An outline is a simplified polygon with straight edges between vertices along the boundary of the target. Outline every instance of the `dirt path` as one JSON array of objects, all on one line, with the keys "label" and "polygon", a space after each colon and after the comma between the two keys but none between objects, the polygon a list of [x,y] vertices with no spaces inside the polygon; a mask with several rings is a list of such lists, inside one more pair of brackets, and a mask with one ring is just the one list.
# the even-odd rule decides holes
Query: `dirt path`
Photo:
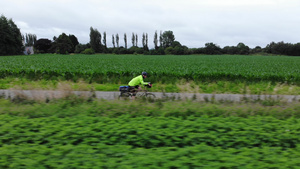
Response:
[{"label": "dirt path", "polygon": [[[223,101],[240,102],[246,100],[256,101],[259,100],[272,100],[290,102],[300,102],[300,95],[254,95],[232,94],[208,94],[194,93],[196,94],[190,93],[165,93],[153,92],[156,96],[156,98],[168,98],[174,100],[179,100],[179,99],[183,100],[188,99],[202,101]],[[71,95],[75,95],[86,98],[93,97],[99,99],[111,100],[118,99],[119,95],[119,92],[111,92],[97,91],[93,92],[87,91],[69,91],[47,90],[0,90],[0,97],[7,99],[13,99],[17,98],[26,99],[41,100],[41,101],[49,99],[59,98],[63,98],[67,97]]]}]

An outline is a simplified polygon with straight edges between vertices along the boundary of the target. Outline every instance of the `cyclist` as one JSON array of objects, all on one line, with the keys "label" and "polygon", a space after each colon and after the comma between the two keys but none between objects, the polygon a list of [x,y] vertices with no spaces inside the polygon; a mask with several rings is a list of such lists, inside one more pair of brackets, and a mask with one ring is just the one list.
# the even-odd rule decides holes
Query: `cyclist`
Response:
[{"label": "cyclist", "polygon": [[135,99],[136,93],[141,90],[141,87],[138,85],[149,85],[149,82],[144,82],[144,79],[147,78],[148,75],[147,72],[142,72],[142,74],[134,78],[128,83],[129,89],[129,91],[133,93],[133,94],[132,98]]}]

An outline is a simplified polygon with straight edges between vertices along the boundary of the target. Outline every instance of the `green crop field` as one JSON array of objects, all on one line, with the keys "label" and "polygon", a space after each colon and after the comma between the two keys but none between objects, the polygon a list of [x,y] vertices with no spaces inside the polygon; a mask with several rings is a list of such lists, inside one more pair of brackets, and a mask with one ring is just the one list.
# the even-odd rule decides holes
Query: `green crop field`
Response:
[{"label": "green crop field", "polygon": [[91,82],[106,83],[127,83],[130,78],[139,74],[143,71],[147,71],[150,75],[149,80],[152,82],[173,83],[180,79],[199,81],[210,80],[208,81],[225,80],[260,81],[287,82],[300,82],[300,57],[272,56],[250,56],[228,55],[219,55],[215,56],[201,55],[178,56],[174,55],[159,56],[135,55],[59,55],[46,55],[12,56],[1,57],[0,62],[0,78],[11,77],[25,77],[31,79],[56,79],[77,80],[81,78]]},{"label": "green crop field", "polygon": [[300,57],[274,56],[253,56],[231,55],[190,55],[186,56],[170,55],[161,56],[133,55],[111,55],[107,54],[87,55],[66,55],[45,54],[41,55],[19,56],[9,56],[1,57],[0,62],[0,89],[21,89],[30,90],[34,89],[51,90],[55,90],[59,89],[66,90],[79,90],[116,91],[120,85],[126,85],[133,77],[138,75],[143,71],[147,71],[150,76],[146,80],[155,84],[152,91],[161,92],[223,93],[258,94],[281,94],[296,95],[300,93]]},{"label": "green crop field", "polygon": [[78,99],[68,100],[68,99],[39,104],[35,103],[20,104],[12,103],[7,100],[0,99],[0,168],[10,168],[14,169],[23,168],[101,168],[192,168],[295,168],[299,166],[300,146],[300,119],[300,107],[296,104],[272,106],[264,106],[258,103],[244,104],[219,104],[188,102],[164,102],[98,101],[88,102]]}]

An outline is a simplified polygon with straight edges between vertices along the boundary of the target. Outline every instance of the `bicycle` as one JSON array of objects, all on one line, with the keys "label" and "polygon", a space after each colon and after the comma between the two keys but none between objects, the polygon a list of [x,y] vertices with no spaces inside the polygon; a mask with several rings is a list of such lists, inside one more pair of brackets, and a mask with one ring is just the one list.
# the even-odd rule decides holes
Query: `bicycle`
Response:
[{"label": "bicycle", "polygon": [[[142,90],[138,91],[137,90],[136,97],[139,98],[144,98],[155,99],[156,97],[153,93],[147,92],[149,91],[145,88],[151,88],[152,86],[152,85],[150,82],[148,85],[144,85]],[[129,86],[120,86],[119,89],[120,92],[119,99],[121,98],[125,98],[132,97],[135,91],[133,90],[134,91],[129,91]]]}]

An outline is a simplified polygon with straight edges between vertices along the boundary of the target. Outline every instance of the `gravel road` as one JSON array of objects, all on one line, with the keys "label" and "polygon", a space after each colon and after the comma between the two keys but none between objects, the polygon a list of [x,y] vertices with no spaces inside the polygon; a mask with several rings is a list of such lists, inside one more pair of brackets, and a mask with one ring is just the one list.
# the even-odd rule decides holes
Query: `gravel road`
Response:
[{"label": "gravel road", "polygon": [[[254,101],[259,100],[273,100],[289,102],[300,102],[300,95],[255,95],[233,94],[212,94],[190,93],[167,93],[153,92],[156,96],[156,98],[168,98],[176,100],[182,99],[180,100],[191,99],[201,101],[223,101],[240,102],[245,100],[245,99]],[[47,90],[0,90],[0,97],[7,99],[22,98],[26,99],[41,100],[63,98],[69,96],[73,94],[78,96],[87,98],[90,97],[94,97],[100,99],[111,100],[118,99],[119,92],[111,92],[97,91],[93,92],[89,91],[69,91]]]}]

